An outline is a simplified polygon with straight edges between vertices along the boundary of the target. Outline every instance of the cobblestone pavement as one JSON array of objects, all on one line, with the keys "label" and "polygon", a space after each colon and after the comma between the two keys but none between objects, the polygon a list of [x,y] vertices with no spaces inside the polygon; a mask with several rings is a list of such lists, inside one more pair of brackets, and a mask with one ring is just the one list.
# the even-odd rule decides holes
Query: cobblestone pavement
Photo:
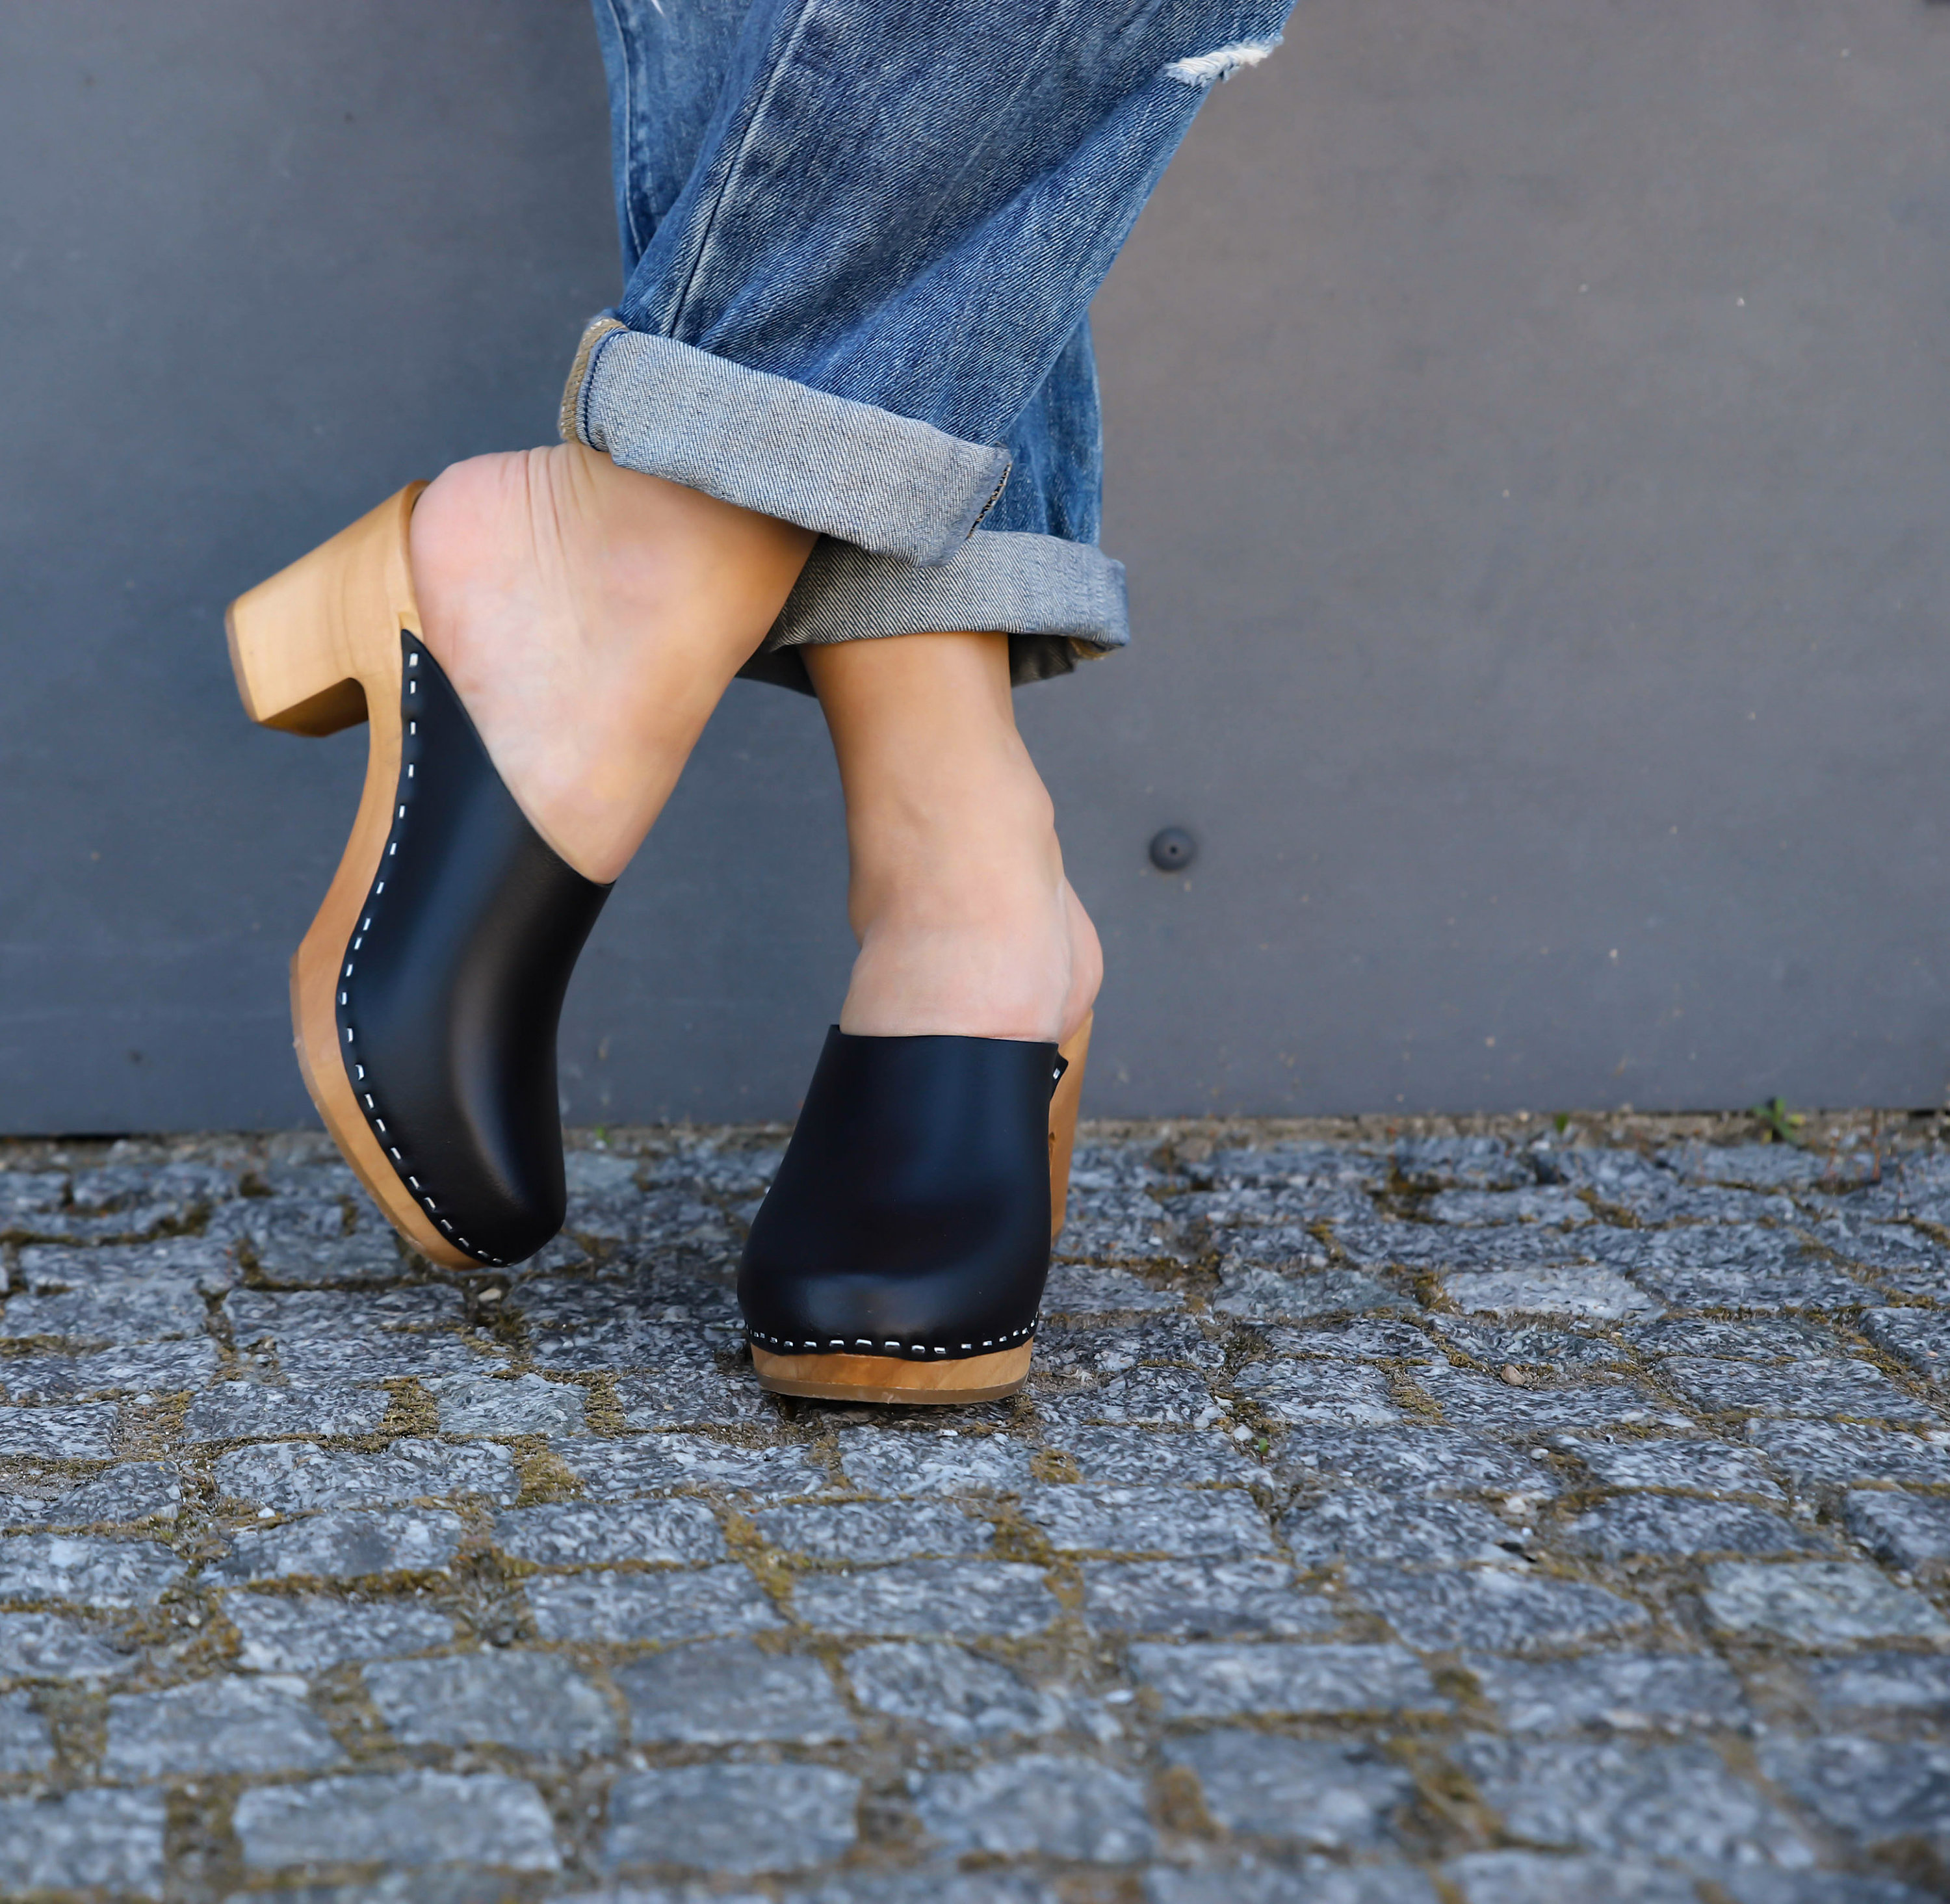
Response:
[{"label": "cobblestone pavement", "polygon": [[968,1410],[877,1413],[761,1398],[740,1348],[730,1284],[740,1229],[777,1158],[777,1132],[624,1133],[574,1151],[570,1232],[515,1273],[446,1276],[403,1254],[319,1139],[1,1148],[0,1894],[453,1903],[714,1894],[901,1904],[1892,1904],[1950,1893],[1950,1157],[1927,1133],[1890,1151],[1704,1142],[1641,1125],[1324,1140],[1288,1127],[1101,1130],[1085,1143],[1027,1395]]}]

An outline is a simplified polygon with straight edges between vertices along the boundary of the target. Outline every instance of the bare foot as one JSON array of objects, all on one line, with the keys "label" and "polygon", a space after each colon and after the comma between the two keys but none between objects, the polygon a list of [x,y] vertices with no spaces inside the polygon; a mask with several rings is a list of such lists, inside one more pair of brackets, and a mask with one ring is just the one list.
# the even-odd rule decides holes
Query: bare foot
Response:
[{"label": "bare foot", "polygon": [[508,788],[538,831],[571,866],[598,883],[615,880],[648,831],[723,690],[775,619],[815,541],[811,532],[636,472],[578,444],[478,457],[450,467],[421,495],[411,523],[411,559],[426,645],[453,684]]},{"label": "bare foot", "polygon": [[877,1036],[937,1033],[1061,1042],[1078,1029],[1101,983],[1102,955],[1095,930],[1064,876],[1052,803],[1013,724],[1005,637],[957,633],[860,640],[805,651],[834,740],[846,796],[852,873],[849,909],[861,948],[839,1022],[846,1032]]}]

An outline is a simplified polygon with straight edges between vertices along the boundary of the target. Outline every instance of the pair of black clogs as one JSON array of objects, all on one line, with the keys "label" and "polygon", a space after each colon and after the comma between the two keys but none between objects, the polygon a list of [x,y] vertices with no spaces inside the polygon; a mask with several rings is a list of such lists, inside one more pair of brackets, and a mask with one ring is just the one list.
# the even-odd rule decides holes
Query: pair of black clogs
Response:
[{"label": "pair of black clogs", "polygon": [[[566,1208],[555,1064],[558,1018],[570,974],[609,891],[578,874],[540,838],[503,784],[451,685],[421,640],[407,547],[415,485],[232,604],[226,619],[232,658],[247,711],[260,724],[317,735],[367,720],[371,746],[363,798],[345,855],[291,968],[294,1037],[308,1089],[330,1133],[373,1197],[413,1245],[447,1267],[503,1267],[534,1254],[561,1228]],[[1064,1195],[1089,1022],[1067,1045],[961,1036],[871,1038],[830,1031],[782,1166],[749,1230],[737,1289],[761,1383],[784,1393],[891,1401],[966,1401],[1007,1394],[1021,1385]]]}]

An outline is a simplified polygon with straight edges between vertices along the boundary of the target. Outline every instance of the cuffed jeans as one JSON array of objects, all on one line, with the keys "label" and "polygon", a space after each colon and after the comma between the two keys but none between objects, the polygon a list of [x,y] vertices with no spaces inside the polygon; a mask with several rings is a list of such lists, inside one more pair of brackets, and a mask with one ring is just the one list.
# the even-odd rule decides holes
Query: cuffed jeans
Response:
[{"label": "cuffed jeans", "polygon": [[1122,566],[1098,550],[1102,445],[1087,307],[1210,86],[1275,45],[1293,0],[593,0],[612,100],[613,167],[627,281],[621,302],[586,329],[562,398],[562,433],[636,468],[818,531],[822,539],[747,675],[805,688],[803,644],[946,629],[1008,632],[1015,680],[1042,679],[1129,640]]}]

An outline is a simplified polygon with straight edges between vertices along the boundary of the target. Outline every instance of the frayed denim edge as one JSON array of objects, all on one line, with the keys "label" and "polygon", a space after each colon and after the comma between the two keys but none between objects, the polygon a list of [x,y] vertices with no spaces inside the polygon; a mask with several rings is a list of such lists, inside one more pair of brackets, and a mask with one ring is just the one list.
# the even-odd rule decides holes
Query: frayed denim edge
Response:
[{"label": "frayed denim edge", "polygon": [[966,442],[921,422],[723,359],[668,338],[629,330],[607,314],[585,329],[562,404],[562,435],[609,454],[619,465],[651,473],[874,552],[927,567],[949,562],[1001,494],[1011,463],[1003,448]]},{"label": "frayed denim edge", "polygon": [[1129,643],[1129,636],[1123,566],[1091,545],[1046,534],[977,531],[945,564],[922,566],[827,540],[818,544],[765,643],[766,650],[923,632],[967,631],[1060,636],[1093,654]]},{"label": "frayed denim edge", "polygon": [[1072,672],[1077,662],[1111,653],[1129,642],[1124,567],[1092,546],[1037,533],[978,531],[949,563],[928,568],[825,541],[817,546],[791,597],[760,649],[740,672],[741,677],[811,693],[813,687],[802,656],[805,647],[846,640],[945,631],[1000,631],[1009,635],[1011,681],[1017,686]]}]

